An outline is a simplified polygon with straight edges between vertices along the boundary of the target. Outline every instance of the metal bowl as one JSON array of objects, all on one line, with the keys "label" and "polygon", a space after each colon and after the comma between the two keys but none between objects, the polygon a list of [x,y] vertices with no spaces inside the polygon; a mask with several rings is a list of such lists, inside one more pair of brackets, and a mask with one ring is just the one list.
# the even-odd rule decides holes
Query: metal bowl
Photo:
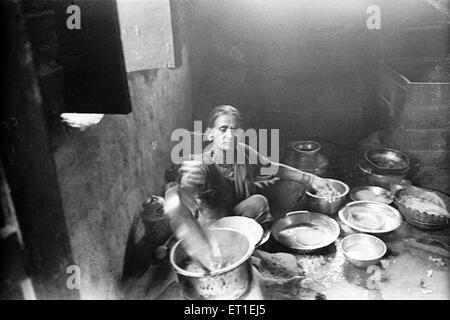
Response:
[{"label": "metal bowl", "polygon": [[[349,203],[339,211],[338,215],[341,221],[352,229],[362,232],[376,234],[388,233],[400,227],[402,221],[402,217],[398,210],[390,206],[376,202],[370,201],[355,201]],[[365,219],[359,219],[355,218],[355,213],[365,215]]]},{"label": "metal bowl", "polygon": [[246,234],[252,239],[252,244],[255,248],[261,245],[268,240],[269,237],[266,235],[271,231],[264,231],[263,227],[257,222],[253,219],[247,217],[239,216],[229,216],[220,219],[212,223],[209,227],[216,228],[227,228],[236,230]]},{"label": "metal bowl", "polygon": [[418,228],[428,230],[437,230],[449,226],[450,222],[450,218],[447,216],[441,216],[435,215],[419,210],[416,208],[411,208],[404,205],[401,200],[403,196],[414,196],[418,198],[422,198],[424,192],[433,193],[437,197],[443,201],[441,207],[448,212],[450,205],[450,197],[441,192],[434,190],[412,186],[410,188],[398,190],[394,197],[394,201],[399,211],[409,223]]},{"label": "metal bowl", "polygon": [[[285,217],[277,221],[272,227],[272,234],[275,240],[294,251],[300,253],[309,252],[330,246],[338,237],[340,232],[339,224],[333,219],[323,214],[304,211],[295,211],[287,213]],[[287,229],[292,229],[294,228],[302,228],[296,232],[305,232],[301,235],[306,238],[306,243],[303,241],[298,242],[297,239],[288,238],[285,233]],[[308,238],[310,234],[312,237]]]},{"label": "metal bowl", "polygon": [[369,266],[377,264],[385,254],[387,250],[385,243],[377,237],[371,235],[358,233],[359,234],[352,234],[347,236],[342,240],[341,244],[344,256],[350,263],[359,268],[366,268]]},{"label": "metal bowl", "polygon": [[410,166],[410,161],[408,156],[402,152],[394,149],[386,148],[377,148],[366,151],[365,155],[365,159],[368,163],[374,170],[375,174],[388,175],[406,175],[409,170]]},{"label": "metal bowl", "polygon": [[[354,201],[374,201],[379,202],[385,204],[389,204],[393,202],[393,196],[390,191],[380,187],[376,186],[362,186],[351,189],[349,194],[351,199]],[[367,197],[359,191],[367,191],[371,193],[370,197]],[[379,198],[377,200],[375,196]]]},{"label": "metal bowl", "polygon": [[347,194],[349,193],[349,186],[341,181],[332,179],[328,179],[339,194],[339,196],[335,197],[334,201],[330,203],[323,197],[314,194],[309,191],[306,191],[308,204],[310,210],[314,212],[319,212],[325,214],[332,215],[337,213],[337,212],[344,202]]}]

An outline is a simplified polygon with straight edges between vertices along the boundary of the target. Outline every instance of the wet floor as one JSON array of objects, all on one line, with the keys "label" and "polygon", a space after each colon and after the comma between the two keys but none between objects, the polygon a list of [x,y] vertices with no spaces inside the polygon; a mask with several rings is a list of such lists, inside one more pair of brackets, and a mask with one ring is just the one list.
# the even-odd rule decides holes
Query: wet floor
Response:
[{"label": "wet floor", "polygon": [[[450,300],[450,228],[439,231],[422,231],[408,224],[404,221],[398,229],[385,235],[377,235],[387,244],[387,253],[379,263],[368,268],[360,269],[350,264],[343,255],[341,245],[342,237],[355,232],[338,220],[341,230],[340,235],[336,242],[328,247],[312,254],[297,254],[278,243],[272,238],[257,250],[276,254],[266,255],[266,259],[273,259],[277,257],[284,257],[283,268],[299,275],[302,280],[288,285],[301,286],[300,290],[307,289],[315,294],[306,293],[302,296],[294,297],[294,291],[273,298],[293,299],[314,298],[318,292],[322,299],[335,300],[406,300],[410,299],[421,300],[431,299],[444,300]],[[176,281],[176,276],[169,263],[165,261],[148,269],[145,274],[132,280],[130,290],[126,295],[125,299],[183,299]],[[289,255],[279,256],[284,253],[289,253]],[[274,286],[281,286],[275,281]],[[276,270],[272,267],[273,271],[276,275]],[[267,276],[262,270],[263,276]]]},{"label": "wet floor", "polygon": [[[312,254],[295,254],[299,267],[303,270],[306,280],[303,284],[316,291],[324,294],[327,300],[351,300],[355,299],[370,300],[441,299],[450,300],[450,271],[449,267],[450,257],[449,245],[450,241],[450,230],[427,232],[419,230],[403,222],[402,226],[393,232],[379,237],[385,241],[388,251],[381,261],[377,265],[366,268],[358,268],[349,263],[344,256],[341,247],[341,241],[344,236],[354,232],[340,222],[341,234],[339,238],[333,245],[321,252]],[[288,251],[271,241],[263,249],[271,252]]]},{"label": "wet floor", "polygon": [[[339,224],[341,232],[337,241],[326,249],[312,254],[294,254],[299,270],[302,274],[301,285],[321,294],[328,300],[382,300],[405,300],[409,299],[422,300],[431,299],[450,300],[450,228],[436,231],[426,231],[420,230],[403,221],[402,225],[394,231],[387,234],[377,236],[387,244],[387,253],[378,264],[367,269],[356,268],[345,260],[341,246],[341,239],[347,235],[356,232],[341,222],[338,217],[334,217]],[[170,271],[170,265],[166,262],[158,266],[152,266],[142,277],[133,280],[132,288],[128,298],[143,299],[156,298],[158,291],[167,299],[180,297],[179,289],[176,285],[176,275]],[[330,159],[333,164],[333,177],[347,183],[351,188],[366,184],[356,166],[360,153],[350,154],[340,155]],[[292,253],[286,248],[275,242],[272,237],[259,250],[275,253],[279,252]]]}]

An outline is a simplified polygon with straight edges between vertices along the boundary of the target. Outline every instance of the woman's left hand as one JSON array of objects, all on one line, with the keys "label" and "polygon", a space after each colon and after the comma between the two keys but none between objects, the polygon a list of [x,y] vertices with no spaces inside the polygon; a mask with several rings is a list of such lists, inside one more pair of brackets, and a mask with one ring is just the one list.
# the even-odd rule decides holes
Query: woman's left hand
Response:
[{"label": "woman's left hand", "polygon": [[335,201],[335,198],[338,193],[329,181],[325,179],[321,178],[317,176],[314,176],[311,186],[315,191],[316,189],[316,193],[319,193],[330,203]]}]

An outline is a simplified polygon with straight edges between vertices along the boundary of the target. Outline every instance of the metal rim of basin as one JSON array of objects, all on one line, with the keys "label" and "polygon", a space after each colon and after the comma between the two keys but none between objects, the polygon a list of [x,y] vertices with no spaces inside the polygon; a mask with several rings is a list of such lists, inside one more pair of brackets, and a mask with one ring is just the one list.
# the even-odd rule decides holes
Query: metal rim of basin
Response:
[{"label": "metal rim of basin", "polygon": [[348,235],[342,239],[341,244],[342,249],[344,253],[351,257],[352,256],[348,254],[348,252],[345,248],[345,243],[351,240],[351,238],[359,238],[364,237],[369,238],[380,244],[383,249],[382,250],[381,254],[380,254],[375,257],[368,258],[362,259],[364,258],[358,258],[359,261],[364,262],[381,259],[386,253],[387,251],[387,247],[384,241],[383,241],[377,237],[369,234],[363,233],[354,233],[356,234],[352,234]]},{"label": "metal rim of basin", "polygon": [[252,245],[252,241],[247,234],[241,232],[234,229],[226,228],[212,228],[209,230],[224,230],[234,232],[244,236],[248,243],[248,248],[244,255],[240,259],[234,263],[224,268],[219,269],[205,274],[193,272],[188,271],[179,267],[175,261],[175,251],[180,245],[183,239],[179,240],[172,248],[170,252],[170,257],[169,257],[171,265],[175,268],[176,272],[180,274],[188,277],[197,278],[201,278],[219,275],[227,272],[234,269],[242,264],[250,258],[254,250],[254,246]]},{"label": "metal rim of basin", "polygon": [[[340,199],[338,198],[346,197],[350,190],[349,186],[343,182],[335,179],[324,179],[327,180],[327,181],[339,184],[344,187],[344,192],[339,195],[334,198],[336,199]],[[325,197],[318,196],[314,194],[310,193],[307,189],[306,194],[309,196],[319,199],[325,199]]]}]

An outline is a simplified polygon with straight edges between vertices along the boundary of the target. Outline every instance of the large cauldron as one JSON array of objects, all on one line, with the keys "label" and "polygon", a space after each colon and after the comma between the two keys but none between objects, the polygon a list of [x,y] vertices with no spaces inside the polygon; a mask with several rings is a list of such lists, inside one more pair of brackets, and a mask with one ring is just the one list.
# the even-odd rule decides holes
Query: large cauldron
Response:
[{"label": "large cauldron", "polygon": [[199,300],[211,300],[215,299],[226,300],[237,299],[243,295],[249,288],[252,278],[250,258],[254,250],[252,243],[247,235],[236,230],[225,228],[215,228],[210,230],[212,234],[215,238],[220,248],[224,267],[209,273],[189,271],[185,269],[190,260],[183,248],[182,243],[183,240],[179,240],[172,248],[170,254],[170,260],[172,267],[176,270],[182,293],[186,299]]}]

